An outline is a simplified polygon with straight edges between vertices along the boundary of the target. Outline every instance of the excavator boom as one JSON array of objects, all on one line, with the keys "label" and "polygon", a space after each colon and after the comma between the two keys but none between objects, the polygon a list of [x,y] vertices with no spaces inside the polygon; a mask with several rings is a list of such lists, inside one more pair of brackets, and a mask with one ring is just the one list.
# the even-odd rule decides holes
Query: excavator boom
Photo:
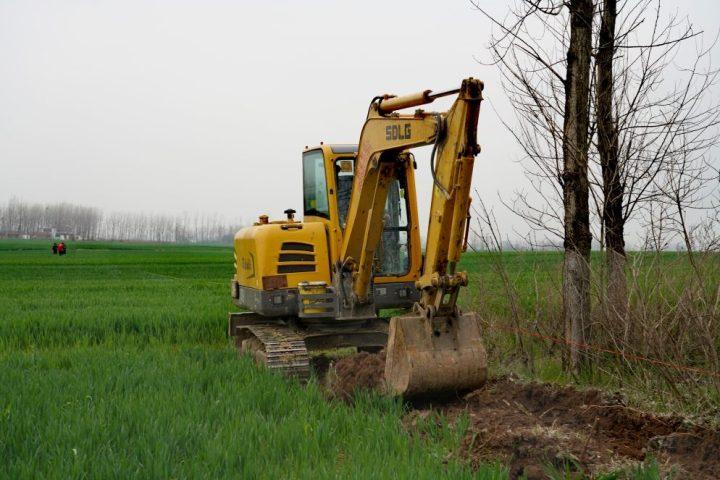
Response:
[{"label": "excavator boom", "polygon": [[[392,318],[387,352],[386,379],[391,390],[400,394],[414,394],[471,388],[485,382],[486,360],[477,316],[473,313],[462,314],[456,305],[459,289],[467,284],[467,274],[454,271],[463,248],[467,224],[474,157],[479,151],[476,135],[483,83],[471,78],[463,81],[461,89],[434,94],[429,90],[401,97],[378,98],[372,103],[360,139],[356,161],[353,191],[337,275],[352,290],[352,297],[345,300],[357,312],[360,306],[373,304],[368,294],[371,283],[375,253],[383,228],[383,216],[388,187],[396,172],[395,164],[404,160],[406,149],[432,144],[431,169],[434,182],[423,267],[416,285],[421,292],[421,298],[410,315]],[[437,96],[459,94],[448,112],[436,113],[419,110],[409,115],[397,114],[397,110],[431,103]]]}]

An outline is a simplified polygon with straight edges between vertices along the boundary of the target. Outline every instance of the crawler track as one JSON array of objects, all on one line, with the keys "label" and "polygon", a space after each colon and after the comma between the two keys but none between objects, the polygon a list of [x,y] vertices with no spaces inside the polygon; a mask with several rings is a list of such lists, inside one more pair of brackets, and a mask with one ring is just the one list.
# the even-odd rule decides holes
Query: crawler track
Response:
[{"label": "crawler track", "polygon": [[241,327],[248,332],[240,344],[241,351],[251,354],[259,363],[263,364],[270,370],[304,381],[310,377],[310,364],[308,352],[303,338],[292,329],[288,327],[279,325],[248,325]]}]

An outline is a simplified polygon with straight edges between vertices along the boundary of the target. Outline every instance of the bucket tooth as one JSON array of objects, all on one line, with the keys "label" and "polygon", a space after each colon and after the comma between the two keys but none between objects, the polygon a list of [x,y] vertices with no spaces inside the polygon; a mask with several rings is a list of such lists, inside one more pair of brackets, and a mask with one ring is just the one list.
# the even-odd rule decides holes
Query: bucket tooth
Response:
[{"label": "bucket tooth", "polygon": [[487,356],[482,340],[478,314],[469,312],[455,316],[436,317],[431,320],[421,313],[415,313],[391,318],[385,372],[385,376],[389,392],[397,395],[414,396],[429,394],[442,394],[478,388],[485,383],[487,376]]}]

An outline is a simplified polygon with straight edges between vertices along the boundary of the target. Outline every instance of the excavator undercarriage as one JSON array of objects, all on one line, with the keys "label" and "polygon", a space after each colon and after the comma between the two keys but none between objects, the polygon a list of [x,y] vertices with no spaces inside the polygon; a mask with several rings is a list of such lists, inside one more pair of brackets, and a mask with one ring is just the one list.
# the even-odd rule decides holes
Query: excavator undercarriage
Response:
[{"label": "excavator undercarriage", "polygon": [[269,320],[265,317],[252,312],[230,313],[229,328],[229,335],[233,337],[240,352],[249,354],[259,363],[274,371],[303,381],[308,379],[310,375],[309,351],[322,351],[351,347],[369,351],[378,351],[386,347],[388,336],[388,321],[380,319],[374,319],[357,322],[353,325],[334,326],[330,324],[302,324],[295,318]]}]

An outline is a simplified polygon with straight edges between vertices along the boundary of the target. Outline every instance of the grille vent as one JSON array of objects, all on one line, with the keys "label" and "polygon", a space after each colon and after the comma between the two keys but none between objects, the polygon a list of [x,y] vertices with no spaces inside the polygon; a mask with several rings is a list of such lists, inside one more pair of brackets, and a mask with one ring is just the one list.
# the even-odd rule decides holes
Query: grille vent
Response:
[{"label": "grille vent", "polygon": [[314,249],[314,245],[300,242],[283,242],[281,246],[281,251],[278,258],[278,265],[277,270],[278,274],[309,272],[316,272]]},{"label": "grille vent", "polygon": [[284,251],[288,250],[295,251],[299,251],[314,252],[314,245],[305,243],[297,242],[283,242],[281,248]]}]

